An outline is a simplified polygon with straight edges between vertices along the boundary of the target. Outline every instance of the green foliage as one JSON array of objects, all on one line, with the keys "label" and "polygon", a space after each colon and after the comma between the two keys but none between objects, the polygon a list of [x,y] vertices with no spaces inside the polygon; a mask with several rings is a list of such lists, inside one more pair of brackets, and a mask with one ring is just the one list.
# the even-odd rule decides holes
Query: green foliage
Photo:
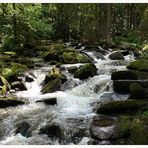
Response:
[{"label": "green foliage", "polygon": [[117,44],[122,41],[131,43],[140,44],[141,44],[141,39],[139,33],[132,31],[128,31],[130,32],[126,32],[120,36],[115,36],[113,41]]},{"label": "green foliage", "polygon": [[122,116],[118,119],[117,124],[117,126],[119,137],[121,137],[125,139],[128,139],[129,143],[126,144],[142,144],[140,145],[148,144],[147,138],[148,140],[148,135],[147,131],[148,127],[146,124],[146,122],[144,120],[148,120],[148,118],[146,118],[143,120],[143,118],[139,116],[129,117],[131,116]]}]

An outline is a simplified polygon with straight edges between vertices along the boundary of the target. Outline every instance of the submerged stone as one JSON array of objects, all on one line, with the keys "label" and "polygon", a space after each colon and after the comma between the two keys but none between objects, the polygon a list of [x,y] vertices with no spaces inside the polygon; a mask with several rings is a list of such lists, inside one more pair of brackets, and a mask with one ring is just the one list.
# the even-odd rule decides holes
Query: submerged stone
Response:
[{"label": "submerged stone", "polygon": [[30,126],[31,128],[30,124],[24,121],[25,122],[23,122],[20,124],[18,126],[15,132],[15,134],[21,133],[20,134],[25,137],[30,137],[31,135],[31,133]]}]

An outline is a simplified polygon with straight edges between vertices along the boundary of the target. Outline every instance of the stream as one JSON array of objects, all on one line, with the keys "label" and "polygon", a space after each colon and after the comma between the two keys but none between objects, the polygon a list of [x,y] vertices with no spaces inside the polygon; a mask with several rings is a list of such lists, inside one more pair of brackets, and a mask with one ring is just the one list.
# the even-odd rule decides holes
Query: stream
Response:
[{"label": "stream", "polygon": [[[44,62],[42,63],[42,67],[37,67],[26,72],[25,74],[34,78],[34,82],[25,82],[25,77],[22,78],[26,84],[28,90],[24,91],[18,91],[15,93],[19,98],[23,98],[30,103],[12,108],[0,109],[0,115],[1,126],[3,130],[2,135],[0,140],[0,144],[7,145],[40,145],[71,144],[86,145],[91,138],[89,129],[94,116],[96,115],[95,110],[95,106],[98,106],[101,102],[121,99],[125,99],[129,96],[115,93],[113,90],[111,78],[111,73],[115,71],[122,70],[126,70],[126,65],[134,59],[134,57],[132,53],[126,56],[124,56],[126,60],[110,60],[108,56],[111,52],[108,54],[104,55],[104,60],[99,59],[94,52],[86,51],[84,52],[95,61],[94,63],[98,70],[97,75],[93,77],[89,78],[85,80],[81,80],[74,78],[73,74],[68,72],[68,68],[74,66],[80,67],[83,63],[73,64],[66,64],[62,65],[62,73],[65,74],[68,80],[65,83],[62,88],[62,91],[58,91],[53,93],[41,94],[41,85],[45,77],[49,70],[53,68],[54,66]],[[61,139],[55,137],[53,138],[48,137],[47,134],[40,133],[40,129],[50,125],[55,125],[60,127],[61,135]],[[18,133],[16,134],[15,132],[19,125],[24,122],[29,123],[31,136],[26,137]],[[42,102],[36,103],[37,100],[47,99],[45,98],[57,98],[57,105],[47,105]]]}]

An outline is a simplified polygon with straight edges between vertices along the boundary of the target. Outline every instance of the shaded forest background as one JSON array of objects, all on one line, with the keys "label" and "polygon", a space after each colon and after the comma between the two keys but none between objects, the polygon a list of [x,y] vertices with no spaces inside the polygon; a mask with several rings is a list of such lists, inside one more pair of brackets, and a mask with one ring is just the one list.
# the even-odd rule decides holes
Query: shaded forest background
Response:
[{"label": "shaded forest background", "polygon": [[146,4],[111,4],[48,4],[9,4],[0,3],[0,41],[2,45],[2,50],[9,50],[13,48],[14,51],[29,46],[31,49],[31,45],[35,40],[44,39],[56,40],[69,41],[73,41],[97,43],[104,43],[109,45],[113,45],[121,41],[128,41],[128,42],[140,44],[147,39],[148,35],[148,5]]}]

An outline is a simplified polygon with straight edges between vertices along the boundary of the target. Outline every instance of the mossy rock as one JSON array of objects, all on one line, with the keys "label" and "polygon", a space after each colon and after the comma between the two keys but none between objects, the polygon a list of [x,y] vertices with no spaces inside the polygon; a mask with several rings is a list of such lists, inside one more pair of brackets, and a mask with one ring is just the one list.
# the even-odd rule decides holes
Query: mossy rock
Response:
[{"label": "mossy rock", "polygon": [[71,47],[72,48],[66,48],[65,51],[68,52],[76,52],[76,49]]},{"label": "mossy rock", "polygon": [[64,52],[62,56],[63,62],[63,63],[68,64],[82,63],[86,63],[90,61],[84,56],[84,55],[80,53],[70,52]]},{"label": "mossy rock", "polygon": [[83,79],[87,79],[88,77],[92,77],[97,74],[97,69],[95,65],[93,64],[85,64],[84,66],[80,66],[79,69],[77,69],[74,73],[74,77],[76,78]]},{"label": "mossy rock", "polygon": [[28,67],[25,65],[24,65],[17,63],[12,63],[10,67],[8,68],[3,68],[2,71],[2,75],[8,80],[15,80],[18,75],[26,71],[27,69],[28,71]]},{"label": "mossy rock", "polygon": [[148,106],[148,101],[142,100],[125,100],[121,101],[113,101],[106,104],[104,104],[98,108],[97,113],[100,114],[122,114],[127,113],[131,114],[139,111],[141,107],[142,108]]},{"label": "mossy rock", "polygon": [[113,60],[124,60],[124,57],[122,53],[118,52],[113,52],[115,53],[111,53],[109,56],[110,59]]},{"label": "mossy rock", "polygon": [[148,72],[148,60],[138,60],[133,62],[132,62],[126,67],[129,69],[141,71]]},{"label": "mossy rock", "polygon": [[74,73],[78,68],[77,66],[71,66],[73,67],[69,67],[68,70],[70,73]]},{"label": "mossy rock", "polygon": [[135,72],[131,71],[116,71],[118,72],[113,72],[111,76],[111,79],[114,80],[137,80],[139,78]]},{"label": "mossy rock", "polygon": [[55,79],[50,81],[43,87],[41,91],[43,94],[50,93],[60,90],[62,82],[60,82],[62,81],[58,78]]},{"label": "mossy rock", "polygon": [[12,88],[11,87],[8,81],[2,76],[0,76],[0,80],[1,94],[4,95],[8,92],[6,91],[8,91]]},{"label": "mossy rock", "polygon": [[131,87],[129,88],[131,93],[129,98],[132,99],[139,99],[139,100],[148,98],[147,94],[146,89],[141,86],[141,85],[137,83],[133,83],[129,86]]},{"label": "mossy rock", "polygon": [[67,80],[66,76],[63,74],[61,72],[60,68],[56,67],[55,67],[49,71],[49,73],[45,78],[45,83],[46,85],[49,81],[59,78],[62,82],[63,83]]},{"label": "mossy rock", "polygon": [[141,85],[142,87],[147,88],[148,88],[148,80],[114,80],[113,83],[113,87],[115,92],[123,94],[129,94],[130,93],[130,89],[129,89],[131,84],[133,83],[137,83]]},{"label": "mossy rock", "polygon": [[45,51],[47,52],[44,52],[42,56],[44,60],[49,61],[56,61],[60,62],[61,60],[60,55],[57,54],[57,53],[49,51]]},{"label": "mossy rock", "polygon": [[24,57],[20,57],[16,59],[15,62],[18,63],[25,65],[29,68],[34,68],[35,64],[35,63],[32,58]]}]

